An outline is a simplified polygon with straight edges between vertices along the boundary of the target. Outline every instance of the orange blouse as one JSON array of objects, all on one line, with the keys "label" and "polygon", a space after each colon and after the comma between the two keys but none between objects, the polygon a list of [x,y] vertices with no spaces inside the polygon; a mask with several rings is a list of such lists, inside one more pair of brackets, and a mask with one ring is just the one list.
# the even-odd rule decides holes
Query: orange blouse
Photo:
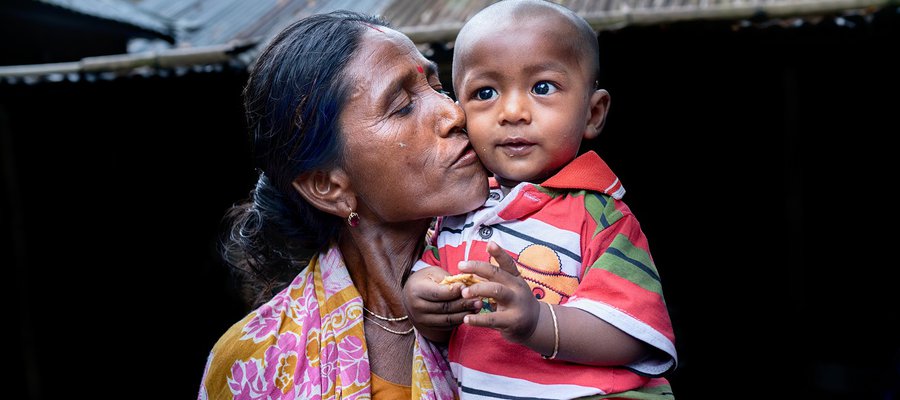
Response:
[{"label": "orange blouse", "polygon": [[371,395],[373,400],[384,400],[407,399],[412,399],[412,390],[411,386],[400,385],[386,380],[372,373],[371,374]]}]

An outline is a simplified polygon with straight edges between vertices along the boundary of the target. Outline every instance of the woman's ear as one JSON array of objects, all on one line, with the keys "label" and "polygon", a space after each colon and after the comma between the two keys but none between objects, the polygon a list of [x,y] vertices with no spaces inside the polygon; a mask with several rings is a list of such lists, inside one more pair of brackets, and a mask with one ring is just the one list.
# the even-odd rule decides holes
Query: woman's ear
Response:
[{"label": "woman's ear", "polygon": [[609,93],[603,89],[597,89],[592,93],[589,101],[588,120],[585,130],[584,139],[591,139],[596,138],[603,129],[610,104],[611,99]]},{"label": "woman's ear", "polygon": [[341,168],[334,168],[330,170],[321,170],[305,173],[294,179],[292,186],[304,199],[316,208],[322,211],[345,219],[356,207],[356,198],[352,191],[348,175]]}]

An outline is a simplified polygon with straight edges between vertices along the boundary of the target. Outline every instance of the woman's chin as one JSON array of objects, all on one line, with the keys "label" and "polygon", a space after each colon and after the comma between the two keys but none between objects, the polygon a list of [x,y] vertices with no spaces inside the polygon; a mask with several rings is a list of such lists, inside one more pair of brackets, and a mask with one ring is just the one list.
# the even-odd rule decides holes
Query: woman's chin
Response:
[{"label": "woman's chin", "polygon": [[454,215],[468,213],[483,205],[488,196],[489,192],[486,174],[478,185],[473,186],[473,188],[478,188],[478,190],[473,190],[467,201],[461,203],[459,209],[455,212],[447,215]]}]

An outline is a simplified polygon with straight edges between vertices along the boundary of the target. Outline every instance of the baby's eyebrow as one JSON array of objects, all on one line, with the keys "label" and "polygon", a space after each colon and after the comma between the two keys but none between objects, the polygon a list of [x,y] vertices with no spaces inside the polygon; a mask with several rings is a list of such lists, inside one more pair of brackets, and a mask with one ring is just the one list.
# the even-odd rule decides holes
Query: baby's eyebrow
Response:
[{"label": "baby's eyebrow", "polygon": [[564,65],[558,62],[554,61],[546,61],[543,62],[526,66],[523,70],[527,73],[535,73],[543,71],[550,71],[554,72],[565,73],[566,69]]}]

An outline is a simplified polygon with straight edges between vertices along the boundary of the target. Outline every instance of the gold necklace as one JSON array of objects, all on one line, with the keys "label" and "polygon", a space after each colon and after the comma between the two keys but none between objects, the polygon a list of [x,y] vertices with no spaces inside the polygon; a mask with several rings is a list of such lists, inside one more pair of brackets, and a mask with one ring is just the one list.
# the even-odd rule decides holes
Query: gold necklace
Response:
[{"label": "gold necklace", "polygon": [[407,320],[410,317],[407,315],[400,317],[385,317],[377,314],[368,309],[364,306],[363,307],[364,311],[365,311],[379,319],[383,321],[394,322]]},{"label": "gold necklace", "polygon": [[375,320],[370,318],[366,316],[364,316],[365,319],[371,322],[388,332],[399,335],[406,335],[412,333],[415,327],[411,327],[410,329],[403,331],[399,331],[391,329],[381,324]]}]

